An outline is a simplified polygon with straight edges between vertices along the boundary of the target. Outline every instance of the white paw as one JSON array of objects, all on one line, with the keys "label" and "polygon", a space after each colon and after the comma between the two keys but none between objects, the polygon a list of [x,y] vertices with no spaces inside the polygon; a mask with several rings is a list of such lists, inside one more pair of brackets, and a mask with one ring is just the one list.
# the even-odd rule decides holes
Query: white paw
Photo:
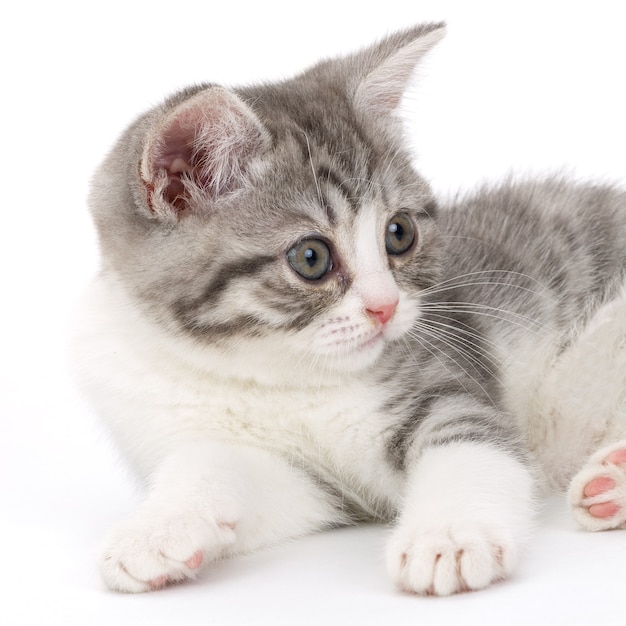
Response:
[{"label": "white paw", "polygon": [[103,580],[111,589],[126,592],[141,592],[159,589],[170,583],[195,578],[202,566],[220,557],[225,548],[236,540],[234,523],[205,518],[196,512],[189,512],[170,515],[144,514],[114,529],[108,536],[100,563],[100,570]]},{"label": "white paw", "polygon": [[517,557],[515,543],[507,534],[489,527],[488,523],[474,524],[444,526],[437,528],[426,528],[419,525],[402,525],[396,530],[388,548],[387,556],[388,568],[395,583],[403,590],[414,593],[444,596],[463,591],[483,589],[493,582],[508,577],[514,567]]},{"label": "white paw", "polygon": [[569,501],[575,518],[584,529],[592,531],[606,530],[626,527],[626,441],[622,441],[611,446],[604,448],[592,455],[584,467],[572,480],[569,491]]},{"label": "white paw", "polygon": [[404,506],[388,548],[387,557],[388,569],[395,583],[405,591],[422,594],[447,595],[463,591],[481,589],[510,575],[516,563],[519,543],[527,538],[532,525],[532,476],[527,467],[506,453],[488,445],[465,442],[425,450],[413,468],[407,485]]}]

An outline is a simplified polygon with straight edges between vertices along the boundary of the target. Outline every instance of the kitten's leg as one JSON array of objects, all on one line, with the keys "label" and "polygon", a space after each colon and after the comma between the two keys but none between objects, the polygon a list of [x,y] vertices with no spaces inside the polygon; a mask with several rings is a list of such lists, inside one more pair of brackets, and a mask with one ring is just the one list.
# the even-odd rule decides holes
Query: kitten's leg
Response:
[{"label": "kitten's leg", "polygon": [[113,530],[108,536],[101,562],[101,574],[107,585],[114,590],[140,592],[159,588],[168,583],[195,577],[202,567],[221,557],[246,552],[320,529],[329,524],[344,522],[327,495],[304,473],[291,467],[287,462],[264,451],[212,442],[205,442],[181,446],[158,467],[151,479],[151,487],[147,498],[133,517]]},{"label": "kitten's leg", "polygon": [[616,444],[604,448],[593,454],[580,472],[575,476],[570,485],[569,494],[569,500],[575,518],[585,530],[595,531],[619,528],[626,528],[626,439]]},{"label": "kitten's leg", "polygon": [[519,542],[529,533],[533,514],[532,491],[533,478],[528,467],[508,453],[490,444],[461,442],[426,448],[410,472],[404,507],[388,549],[388,567],[396,583],[404,590],[422,594],[446,595],[465,590],[480,589],[510,574],[516,562]]}]

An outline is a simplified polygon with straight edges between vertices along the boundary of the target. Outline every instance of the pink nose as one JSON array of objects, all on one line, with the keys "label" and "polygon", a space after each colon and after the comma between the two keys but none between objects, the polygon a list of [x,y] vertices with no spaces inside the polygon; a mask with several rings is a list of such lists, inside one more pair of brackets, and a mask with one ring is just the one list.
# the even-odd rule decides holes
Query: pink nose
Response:
[{"label": "pink nose", "polygon": [[395,302],[383,304],[379,304],[367,308],[368,314],[379,321],[383,325],[387,323],[392,317],[396,309],[398,304],[398,300],[393,301]]}]

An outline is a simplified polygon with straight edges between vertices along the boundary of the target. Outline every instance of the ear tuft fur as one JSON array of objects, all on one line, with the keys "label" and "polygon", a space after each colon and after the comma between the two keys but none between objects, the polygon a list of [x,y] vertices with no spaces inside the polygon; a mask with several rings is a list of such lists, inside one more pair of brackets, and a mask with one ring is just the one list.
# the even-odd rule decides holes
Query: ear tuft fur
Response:
[{"label": "ear tuft fur", "polygon": [[224,195],[240,188],[245,184],[245,172],[251,159],[262,152],[268,141],[267,133],[254,113],[237,95],[222,87],[210,87],[201,91],[180,104],[160,121],[149,135],[145,145],[141,166],[141,176],[147,192],[147,203],[154,214],[162,217],[206,210]]},{"label": "ear tuft fur", "polygon": [[445,35],[445,23],[423,25],[392,35],[378,44],[357,55],[354,60],[360,61],[360,71],[356,74],[361,78],[355,88],[353,99],[355,107],[366,115],[387,115],[397,108],[416,67],[427,52],[431,50]]}]

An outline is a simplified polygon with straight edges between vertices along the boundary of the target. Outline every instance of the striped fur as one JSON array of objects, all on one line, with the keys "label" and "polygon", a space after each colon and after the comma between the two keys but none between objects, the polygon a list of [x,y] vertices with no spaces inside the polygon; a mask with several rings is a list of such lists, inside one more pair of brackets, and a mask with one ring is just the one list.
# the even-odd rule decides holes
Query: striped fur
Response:
[{"label": "striped fur", "polygon": [[[625,438],[622,369],[607,391],[606,413],[575,422],[579,438],[568,437],[567,451],[559,446],[560,434],[570,431],[571,393],[562,392],[586,358],[581,342],[611,311],[625,309],[623,287],[626,280],[626,195],[615,189],[557,181],[508,183],[440,207],[403,146],[395,111],[415,65],[443,33],[441,25],[427,25],[404,31],[349,57],[324,62],[288,82],[229,90],[209,84],[182,91],[140,118],[124,134],[95,177],[90,204],[100,237],[104,268],[86,298],[76,340],[79,377],[123,453],[151,489],[138,514],[110,533],[102,560],[103,578],[115,590],[142,591],[195,576],[201,564],[323,528],[368,519],[397,520],[387,559],[392,577],[407,591],[442,594],[482,587],[510,573],[533,518],[533,499],[542,469],[551,484],[564,486],[595,447]],[[331,261],[315,281],[302,277],[288,252],[311,240],[329,251]],[[592,406],[594,387],[589,385],[578,406]],[[396,254],[386,243],[388,236],[406,247]],[[620,352],[603,366],[623,368]]]}]

